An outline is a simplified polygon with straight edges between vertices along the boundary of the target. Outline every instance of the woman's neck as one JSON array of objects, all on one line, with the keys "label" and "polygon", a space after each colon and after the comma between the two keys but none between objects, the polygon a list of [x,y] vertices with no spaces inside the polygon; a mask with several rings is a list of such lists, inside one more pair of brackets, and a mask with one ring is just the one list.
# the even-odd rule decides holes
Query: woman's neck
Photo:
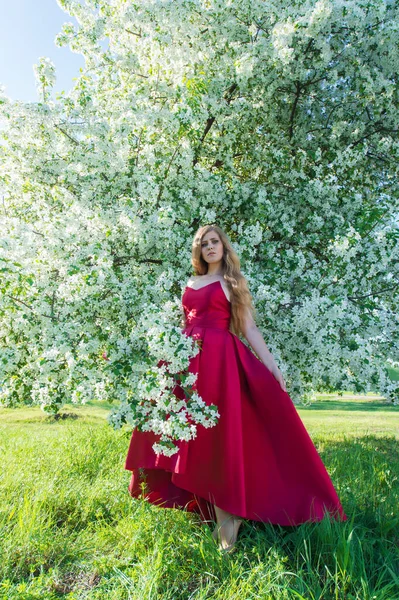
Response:
[{"label": "woman's neck", "polygon": [[[215,269],[208,267],[208,272],[207,270],[206,276],[212,277],[213,276],[222,276],[223,274],[223,272],[221,268],[217,266],[216,267]],[[213,265],[212,266],[213,268]]]}]

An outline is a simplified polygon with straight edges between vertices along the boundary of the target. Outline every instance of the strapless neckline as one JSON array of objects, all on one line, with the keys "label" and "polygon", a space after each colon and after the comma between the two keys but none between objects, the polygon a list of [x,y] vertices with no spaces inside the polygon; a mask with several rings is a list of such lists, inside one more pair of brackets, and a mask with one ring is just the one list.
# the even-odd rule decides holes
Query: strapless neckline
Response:
[{"label": "strapless neckline", "polygon": [[200,287],[201,288],[196,289],[192,287],[188,286],[186,286],[186,289],[192,289],[194,291],[199,291],[204,288],[214,284],[215,283],[219,283],[220,285],[220,281],[218,280],[215,281],[211,283]]},{"label": "strapless neckline", "polygon": [[194,291],[197,292],[212,285],[216,283],[219,283],[224,296],[229,303],[230,303],[230,299],[229,301],[222,287],[220,280],[218,280],[204,286],[199,287],[201,288],[196,289],[189,286],[186,286],[185,289],[189,289]]}]

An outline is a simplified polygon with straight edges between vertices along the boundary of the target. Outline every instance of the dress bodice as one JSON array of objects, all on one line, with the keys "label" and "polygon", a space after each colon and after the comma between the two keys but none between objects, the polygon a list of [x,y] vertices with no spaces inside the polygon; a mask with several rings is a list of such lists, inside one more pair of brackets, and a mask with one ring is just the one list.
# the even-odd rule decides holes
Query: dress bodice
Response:
[{"label": "dress bodice", "polygon": [[202,327],[208,327],[229,330],[231,311],[231,305],[225,294],[219,280],[198,289],[191,288],[187,286],[182,297],[182,303],[186,319],[186,330],[195,326]]}]

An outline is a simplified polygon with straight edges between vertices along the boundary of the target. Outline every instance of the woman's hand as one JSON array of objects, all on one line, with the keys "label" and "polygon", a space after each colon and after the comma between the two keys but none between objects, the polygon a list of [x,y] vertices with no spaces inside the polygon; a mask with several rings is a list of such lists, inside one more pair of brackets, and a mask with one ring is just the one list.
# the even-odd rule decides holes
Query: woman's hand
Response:
[{"label": "woman's hand", "polygon": [[244,338],[245,337],[251,347],[254,351],[261,362],[267,367],[277,380],[284,391],[286,391],[286,385],[283,376],[265,343],[262,335],[253,320],[248,309]]},{"label": "woman's hand", "polygon": [[277,366],[277,368],[271,371],[274,376],[279,383],[281,387],[285,392],[286,390],[286,385],[282,374],[279,368]]}]

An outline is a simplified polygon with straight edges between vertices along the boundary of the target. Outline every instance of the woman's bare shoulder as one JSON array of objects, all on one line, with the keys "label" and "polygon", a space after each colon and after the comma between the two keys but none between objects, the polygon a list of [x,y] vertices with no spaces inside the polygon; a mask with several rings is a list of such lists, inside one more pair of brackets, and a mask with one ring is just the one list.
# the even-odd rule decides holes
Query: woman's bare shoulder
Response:
[{"label": "woman's bare shoulder", "polygon": [[190,276],[187,282],[187,287],[191,287],[193,283],[197,281],[197,280],[201,278],[201,276],[196,276],[192,275],[194,276]]}]

